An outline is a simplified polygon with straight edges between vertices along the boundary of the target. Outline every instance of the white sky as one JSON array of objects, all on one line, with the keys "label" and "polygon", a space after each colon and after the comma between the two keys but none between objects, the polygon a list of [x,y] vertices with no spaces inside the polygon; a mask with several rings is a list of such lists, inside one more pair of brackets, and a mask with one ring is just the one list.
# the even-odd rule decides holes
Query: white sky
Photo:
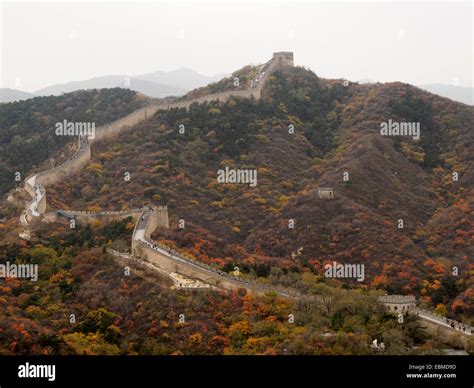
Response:
[{"label": "white sky", "polygon": [[436,3],[288,3],[284,2],[200,3],[195,1],[191,4],[181,3],[139,3],[135,2],[79,3],[15,3],[3,2],[1,10],[0,86],[32,91],[53,84],[112,74],[134,75],[161,70],[171,70],[181,67],[188,67],[207,75],[230,72],[250,63],[262,63],[271,57],[273,51],[294,51],[296,65],[307,66],[324,78],[370,79],[376,81],[401,81],[416,84],[457,82],[465,86],[473,86],[473,3],[440,2]]}]

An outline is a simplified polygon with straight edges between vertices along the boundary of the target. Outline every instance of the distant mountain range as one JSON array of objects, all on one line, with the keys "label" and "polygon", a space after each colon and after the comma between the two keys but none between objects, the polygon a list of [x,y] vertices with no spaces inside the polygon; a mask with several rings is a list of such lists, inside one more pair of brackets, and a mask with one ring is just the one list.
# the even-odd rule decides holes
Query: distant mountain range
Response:
[{"label": "distant mountain range", "polygon": [[[183,95],[189,91],[209,84],[218,81],[226,76],[226,74],[220,74],[213,76],[205,76],[189,68],[181,68],[170,72],[160,71],[131,77],[124,75],[114,75],[97,77],[81,81],[74,81],[63,84],[57,84],[37,90],[33,93],[24,92],[20,90],[5,88],[0,88],[0,103],[4,103],[23,100],[39,96],[59,95],[79,90],[96,89],[120,87],[130,89],[151,97],[158,98]],[[435,94],[460,102],[470,105],[474,105],[474,88],[444,84],[424,84],[417,87]],[[368,79],[364,79],[357,82],[360,83],[373,83],[373,81]]]},{"label": "distant mountain range", "polygon": [[453,85],[445,84],[428,84],[424,85],[419,85],[420,88],[435,94],[452,99],[452,100],[464,103],[470,105],[474,105],[474,88],[470,87],[457,86]]},{"label": "distant mountain range", "polygon": [[226,74],[219,74],[211,77],[205,76],[189,68],[182,68],[169,72],[159,71],[152,73],[136,76],[135,78],[140,80],[152,82],[178,88],[186,92],[209,84],[210,83],[218,81],[226,76]]},{"label": "distant mountain range", "polygon": [[133,77],[129,77],[125,75],[113,75],[111,76],[106,76],[98,77],[82,81],[74,81],[64,84],[56,84],[36,91],[35,94],[42,96],[59,95],[79,90],[97,89],[121,87],[130,89],[152,97],[164,97],[170,95],[181,95],[186,91],[180,88],[139,79]]},{"label": "distant mountain range", "polygon": [[20,90],[7,88],[0,88],[0,103],[4,103],[17,101],[24,100],[31,98],[38,96],[37,95],[33,93],[24,92]]},{"label": "distant mountain range", "polygon": [[176,70],[168,72],[160,71],[131,77],[124,75],[114,75],[97,77],[81,81],[74,81],[63,84],[57,84],[37,90],[33,93],[29,93],[18,90],[5,88],[0,88],[0,102],[4,103],[22,100],[40,96],[60,95],[78,90],[97,89],[121,87],[130,89],[151,97],[159,98],[173,95],[176,96],[182,95],[191,90],[219,80],[225,76],[222,74],[209,77],[187,68],[181,68]]}]

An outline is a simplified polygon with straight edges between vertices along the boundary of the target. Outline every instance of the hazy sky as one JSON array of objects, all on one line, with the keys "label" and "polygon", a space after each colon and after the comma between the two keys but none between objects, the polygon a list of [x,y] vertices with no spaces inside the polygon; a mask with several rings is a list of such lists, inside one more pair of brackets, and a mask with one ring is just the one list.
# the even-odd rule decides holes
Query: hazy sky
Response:
[{"label": "hazy sky", "polygon": [[473,86],[473,18],[472,3],[439,2],[435,3],[260,3],[256,2],[240,4],[200,3],[185,4],[181,3],[3,3],[1,11],[1,86],[31,91],[53,84],[112,74],[134,75],[161,70],[171,70],[181,67],[188,67],[207,75],[231,72],[247,64],[263,63],[271,57],[273,51],[294,51],[295,64],[309,67],[321,77],[355,80],[368,79],[379,81],[402,81],[414,84],[437,83],[457,83],[466,86]]}]

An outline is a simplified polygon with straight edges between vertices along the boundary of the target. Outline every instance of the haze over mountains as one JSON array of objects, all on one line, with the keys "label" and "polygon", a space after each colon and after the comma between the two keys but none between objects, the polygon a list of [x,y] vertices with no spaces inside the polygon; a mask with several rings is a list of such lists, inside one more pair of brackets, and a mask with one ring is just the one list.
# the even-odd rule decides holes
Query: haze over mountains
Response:
[{"label": "haze over mountains", "polygon": [[454,85],[444,84],[427,84],[425,85],[419,85],[419,87],[432,93],[445,97],[452,99],[452,100],[462,102],[469,105],[474,105],[474,88]]},{"label": "haze over mountains", "polygon": [[113,88],[117,87],[126,88],[136,91],[150,97],[158,98],[183,95],[188,91],[208,84],[219,80],[225,76],[222,74],[211,76],[205,76],[191,69],[185,68],[182,68],[168,72],[160,71],[136,76],[118,75],[112,75],[97,77],[80,81],[73,81],[63,84],[56,84],[38,90],[33,93],[24,92],[20,90],[4,88],[0,88],[0,102],[4,103],[23,100],[39,96],[59,95],[79,90]]},{"label": "haze over mountains", "polygon": [[0,88],[0,103],[6,103],[10,102],[26,100],[27,99],[37,97],[37,95],[33,93],[24,92],[20,90],[8,88]]},{"label": "haze over mountains", "polygon": [[[5,88],[0,88],[0,103],[5,103],[24,100],[40,96],[59,95],[79,90],[98,89],[119,87],[133,90],[150,97],[161,98],[168,96],[180,96],[191,90],[205,86],[210,83],[218,81],[226,76],[225,74],[220,74],[213,76],[205,76],[191,69],[185,68],[181,68],[170,72],[161,71],[130,77],[123,75],[116,75],[97,77],[81,81],[72,81],[65,84],[57,84],[37,90],[33,93],[25,92],[17,89]],[[474,106],[474,88],[447,84],[425,84],[423,85],[418,85],[419,88],[449,99]],[[357,81],[360,83],[371,83],[374,81],[367,79]]]},{"label": "haze over mountains", "polygon": [[75,81],[64,84],[56,84],[36,91],[36,94],[43,96],[54,95],[59,95],[79,90],[98,89],[119,87],[133,90],[152,97],[162,97],[170,95],[181,95],[185,90],[178,88],[162,84],[156,83],[122,75],[114,75],[108,76],[98,77],[82,81]]}]

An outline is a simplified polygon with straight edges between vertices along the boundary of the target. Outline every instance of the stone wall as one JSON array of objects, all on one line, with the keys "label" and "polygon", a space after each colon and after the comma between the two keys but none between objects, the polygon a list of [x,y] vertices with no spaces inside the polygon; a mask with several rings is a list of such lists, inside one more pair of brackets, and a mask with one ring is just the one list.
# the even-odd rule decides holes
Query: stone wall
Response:
[{"label": "stone wall", "polygon": [[420,322],[420,327],[428,334],[436,338],[442,342],[457,348],[461,348],[465,349],[467,348],[469,336],[463,334],[458,331],[455,331],[447,327],[441,326],[433,322],[423,319]]},{"label": "stone wall", "polygon": [[251,98],[252,96],[256,99],[260,98],[262,86],[258,88],[245,90],[227,91],[209,94],[189,100],[173,101],[154,103],[139,109],[128,115],[109,124],[97,128],[95,134],[95,138],[90,141],[95,142],[105,139],[112,138],[124,130],[129,129],[149,119],[159,110],[167,110],[177,108],[182,108],[189,109],[190,106],[195,103],[203,103],[213,101],[217,101],[226,102],[233,96],[245,98]]},{"label": "stone wall", "polygon": [[[111,212],[100,212],[96,213],[86,212],[75,212],[67,213],[69,217],[66,216],[66,218],[74,218],[78,223],[83,224],[87,224],[91,222],[91,220],[120,220],[131,216],[131,217],[135,218],[139,216],[142,212],[142,210],[133,210],[135,211]],[[57,215],[56,220],[62,214],[54,213]]]},{"label": "stone wall", "polygon": [[82,169],[86,165],[87,165],[91,158],[91,149],[89,144],[86,149],[81,152],[76,153],[74,158],[72,158],[65,163],[53,169],[42,172],[36,175],[36,182],[40,184],[44,187],[49,186],[63,179],[68,175],[72,174]]},{"label": "stone wall", "polygon": [[162,228],[169,229],[169,223],[167,207],[155,207],[150,217],[149,225],[145,232],[145,236],[147,239],[151,239],[151,234],[158,228]]},{"label": "stone wall", "polygon": [[139,109],[124,117],[114,121],[109,124],[101,126],[96,129],[95,138],[90,141],[94,142],[115,136],[123,130],[134,126],[144,121],[153,116],[156,111],[163,105],[153,104],[154,105],[149,105]]},{"label": "stone wall", "polygon": [[[65,176],[81,169],[84,165],[88,163],[91,157],[90,145],[84,137],[79,137],[78,142],[78,149],[72,157],[59,166],[27,177],[25,181],[25,190],[34,198],[31,202],[27,204],[25,217],[28,223],[29,222],[38,216],[31,211],[32,206],[37,208],[39,214],[45,214],[47,206],[46,192],[45,187],[58,181]],[[35,184],[39,186],[42,194],[38,201],[34,187]]]},{"label": "stone wall", "polygon": [[[35,217],[33,213],[31,211],[31,206],[35,203],[35,199],[34,198],[31,202],[27,203],[25,213],[25,219],[28,223],[32,221]],[[36,205],[38,209],[39,213],[44,213],[46,210],[47,206],[46,197],[46,193],[44,193],[44,194]]]},{"label": "stone wall", "polygon": [[168,227],[168,219],[167,210],[157,208],[153,208],[153,212],[146,210],[140,215],[135,226],[132,237],[132,252],[133,256],[152,263],[164,271],[168,273],[174,272],[199,281],[209,284],[213,287],[231,290],[242,288],[246,289],[253,293],[261,295],[271,291],[281,296],[289,298],[298,298],[299,295],[291,294],[287,291],[281,290],[252,281],[247,281],[232,276],[193,259],[182,255],[174,251],[151,240],[151,234],[158,227]]},{"label": "stone wall", "polygon": [[138,243],[135,248],[134,252],[135,256],[138,253],[142,259],[154,264],[169,273],[173,272],[181,274],[192,279],[197,279],[211,285],[212,287],[225,289],[228,290],[236,290],[241,288],[245,288],[254,294],[261,295],[265,294],[265,290],[259,289],[249,284],[247,285],[242,284],[242,282],[234,281],[227,277],[221,276],[217,273],[205,270],[197,265],[193,266],[187,263],[174,259],[155,250],[142,243]]},{"label": "stone wall", "polygon": [[229,100],[232,96],[244,98],[252,98],[259,99],[261,96],[261,91],[264,85],[265,79],[263,79],[257,87],[244,90],[232,90],[214,93],[198,97],[188,100],[169,101],[154,103],[139,109],[130,114],[107,125],[101,126],[96,129],[95,138],[90,141],[94,142],[113,137],[125,129],[128,129],[150,118],[159,110],[166,110],[178,108],[183,108],[188,109],[192,104],[197,103],[199,104],[212,101],[218,101],[225,102]]},{"label": "stone wall", "polygon": [[[58,211],[45,214],[45,218],[47,216],[49,221],[55,221],[61,217],[69,219],[74,219],[79,223],[87,224],[91,222],[91,220],[120,220],[131,216],[135,219],[139,217],[145,210],[145,208],[137,208],[128,210],[120,211],[88,212],[90,211]],[[155,206],[156,211],[151,218],[152,225],[150,227],[155,229],[159,227],[169,228],[168,215],[167,206]]]}]

